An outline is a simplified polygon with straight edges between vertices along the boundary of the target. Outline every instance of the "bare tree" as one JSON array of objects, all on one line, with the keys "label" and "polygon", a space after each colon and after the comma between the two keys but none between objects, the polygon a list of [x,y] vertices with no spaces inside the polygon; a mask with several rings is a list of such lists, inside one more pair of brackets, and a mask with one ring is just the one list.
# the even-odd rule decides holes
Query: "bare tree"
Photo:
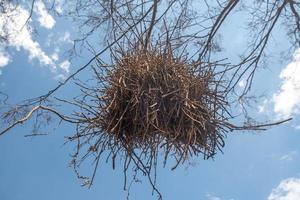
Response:
[{"label": "bare tree", "polygon": [[[278,122],[261,124],[245,122],[241,125],[236,125],[231,122],[234,118],[230,110],[231,106],[250,91],[257,69],[261,66],[265,52],[275,27],[283,23],[287,26],[286,33],[291,42],[291,48],[298,48],[300,44],[300,3],[293,0],[256,0],[245,2],[238,0],[209,1],[177,0],[126,0],[122,1],[104,0],[75,0],[66,2],[68,9],[67,16],[72,16],[82,30],[81,37],[75,40],[74,50],[78,43],[87,44],[93,54],[92,58],[74,72],[56,87],[38,97],[26,100],[17,105],[9,106],[3,103],[1,110],[4,127],[0,132],[0,137],[16,126],[35,118],[33,136],[38,135],[37,131],[41,126],[49,123],[54,116],[61,122],[73,124],[75,128],[74,136],[67,136],[67,141],[75,143],[77,148],[72,158],[71,163],[78,177],[83,180],[85,185],[92,186],[100,159],[111,160],[114,169],[116,159],[122,159],[125,180],[124,189],[128,189],[127,172],[130,167],[134,172],[133,181],[140,172],[146,176],[159,199],[163,198],[156,186],[156,171],[160,150],[164,153],[162,159],[165,165],[168,158],[172,157],[176,163],[172,170],[193,156],[204,155],[204,160],[213,157],[224,145],[224,138],[228,131],[241,130],[264,130],[268,127],[288,121],[289,119]],[[234,12],[243,12],[251,17],[248,26],[250,40],[248,48],[238,63],[232,63],[225,58],[217,60],[214,55],[221,50],[217,39],[222,26]],[[73,83],[78,87],[80,94],[72,99],[64,99],[56,95],[65,85]],[[90,178],[80,175],[78,168],[87,157],[94,157],[95,164]],[[103,29],[107,30],[103,36],[103,48],[98,52],[87,42],[89,38],[97,34]],[[19,5],[18,1],[3,1],[0,3],[1,15],[9,18],[8,11]],[[79,75],[86,68],[92,68],[93,80],[82,80]],[[242,93],[236,94],[237,83],[242,79],[247,81]],[[158,62],[163,70],[167,62],[170,67],[164,71],[155,71]],[[59,108],[70,105],[74,112],[69,113]],[[129,135],[133,132],[147,139],[141,140]],[[5,43],[7,35],[3,32],[0,42]],[[130,132],[121,123],[132,124]],[[56,1],[52,1],[48,7],[51,12]],[[187,129],[183,123],[189,123],[193,130]],[[32,13],[35,1],[33,0],[29,7]],[[102,57],[106,53],[110,54],[110,59]],[[180,113],[177,118],[172,117],[176,112]],[[147,76],[152,83],[144,82]],[[146,71],[136,72],[139,68]],[[135,71],[132,61],[137,66]],[[170,83],[178,86],[170,87]],[[198,91],[195,87],[203,89]],[[129,85],[135,83],[135,87]],[[136,105],[142,105],[137,109]],[[150,137],[150,133],[156,136]]]}]

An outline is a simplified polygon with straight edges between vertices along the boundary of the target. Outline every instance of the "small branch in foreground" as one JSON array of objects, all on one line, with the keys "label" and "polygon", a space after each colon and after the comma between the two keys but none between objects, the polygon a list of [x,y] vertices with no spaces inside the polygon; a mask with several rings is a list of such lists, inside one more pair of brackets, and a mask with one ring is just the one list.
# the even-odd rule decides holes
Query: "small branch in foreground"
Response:
[{"label": "small branch in foreground", "polygon": [[269,127],[285,123],[286,122],[290,121],[294,118],[290,118],[276,122],[263,124],[255,125],[236,126],[236,125],[229,123],[225,123],[225,127],[226,125],[231,131],[238,130],[252,130],[263,131],[267,130],[267,127]]},{"label": "small branch in foreground", "polygon": [[31,118],[33,114],[39,110],[44,110],[52,113],[56,115],[63,120],[67,122],[74,123],[78,123],[78,121],[73,120],[68,117],[61,114],[57,111],[51,108],[40,105],[32,108],[26,115],[26,116],[16,121],[6,128],[0,132],[0,136],[4,134],[10,130],[11,129],[20,124],[22,124],[27,121]]}]

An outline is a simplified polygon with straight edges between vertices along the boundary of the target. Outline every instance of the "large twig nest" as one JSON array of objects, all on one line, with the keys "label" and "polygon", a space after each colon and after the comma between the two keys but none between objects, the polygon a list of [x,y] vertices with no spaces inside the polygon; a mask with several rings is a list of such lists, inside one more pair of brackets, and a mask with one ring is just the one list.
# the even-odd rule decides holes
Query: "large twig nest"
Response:
[{"label": "large twig nest", "polygon": [[[218,121],[222,118],[219,113],[226,104],[216,90],[216,81],[211,67],[207,66],[200,67],[202,63],[188,63],[185,59],[175,57],[170,53],[164,53],[152,51],[139,50],[135,50],[122,55],[118,60],[110,72],[107,76],[107,84],[104,90],[104,95],[100,99],[102,106],[101,114],[96,121],[93,121],[93,126],[98,126],[107,135],[111,136],[123,145],[129,153],[135,149],[151,153],[148,155],[155,155],[159,148],[163,148],[166,160],[169,154],[174,155],[177,161],[177,166],[181,161],[185,161],[190,156],[201,153],[207,158],[214,155],[217,149],[224,146],[223,139],[224,135]],[[197,74],[194,69],[198,70]]]}]

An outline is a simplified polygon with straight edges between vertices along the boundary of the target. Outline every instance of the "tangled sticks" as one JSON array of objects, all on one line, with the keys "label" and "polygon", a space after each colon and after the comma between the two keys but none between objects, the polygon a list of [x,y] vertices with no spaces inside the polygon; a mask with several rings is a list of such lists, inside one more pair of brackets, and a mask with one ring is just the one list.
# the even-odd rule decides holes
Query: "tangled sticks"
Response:
[{"label": "tangled sticks", "polygon": [[[108,151],[108,158],[112,158],[113,169],[117,158],[124,159],[124,172],[126,172],[130,163],[134,163],[136,170],[147,175],[154,190],[158,192],[155,187],[155,173],[153,181],[152,168],[156,169],[158,155],[162,152],[164,165],[169,158],[175,163],[173,169],[193,156],[202,155],[207,159],[215,155],[217,151],[224,147],[224,139],[227,128],[221,123],[226,119],[223,115],[227,106],[223,92],[218,89],[220,82],[216,80],[213,67],[199,62],[190,62],[182,57],[176,57],[171,53],[154,50],[147,50],[134,49],[121,55],[110,68],[103,71],[103,66],[95,70],[96,78],[98,82],[97,86],[91,87],[82,86],[85,96],[79,104],[83,112],[78,113],[79,121],[78,132],[72,139],[80,140],[79,144],[90,144],[89,152],[97,154],[96,159],[98,164],[102,152]],[[77,160],[77,153],[74,157],[74,164],[82,162]]]},{"label": "tangled sticks", "polygon": [[203,69],[201,77],[193,74],[192,69],[196,67],[197,63],[187,63],[186,61],[174,58],[171,54],[164,54],[148,51],[133,51],[123,56],[116,64],[115,68],[109,75],[109,86],[105,92],[103,99],[104,105],[100,120],[98,125],[107,133],[124,142],[129,149],[155,150],[157,146],[164,147],[165,157],[172,151],[176,152],[177,161],[186,160],[189,154],[192,156],[201,152],[207,158],[215,154],[217,148],[223,147],[223,136],[220,132],[219,126],[215,118],[218,114],[220,107],[218,104],[225,101],[219,101],[219,97],[215,90],[212,90],[214,77],[209,67]]}]

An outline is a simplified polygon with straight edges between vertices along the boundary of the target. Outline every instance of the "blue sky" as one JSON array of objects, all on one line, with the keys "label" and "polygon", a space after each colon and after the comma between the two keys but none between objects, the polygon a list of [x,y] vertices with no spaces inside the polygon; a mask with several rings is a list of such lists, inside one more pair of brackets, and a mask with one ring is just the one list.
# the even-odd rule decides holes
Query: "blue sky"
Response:
[{"label": "blue sky", "polygon": [[[212,160],[204,160],[200,157],[191,159],[192,164],[188,166],[184,165],[174,171],[170,171],[170,166],[165,168],[159,167],[157,185],[166,200],[179,200],[183,199],[198,200],[296,200],[300,199],[300,109],[300,50],[296,51],[290,59],[284,60],[278,58],[281,51],[285,51],[287,47],[286,42],[279,29],[275,34],[276,38],[268,50],[272,55],[268,68],[259,70],[253,89],[253,93],[265,95],[254,104],[253,112],[258,119],[265,119],[276,120],[292,116],[294,121],[270,129],[264,132],[238,132],[228,133],[224,154],[220,153]],[[89,189],[80,186],[80,182],[73,171],[68,165],[73,146],[68,144],[64,145],[64,136],[72,134],[72,127],[63,125],[56,130],[49,129],[50,135],[31,138],[23,136],[30,133],[31,123],[16,128],[0,137],[0,200],[22,200],[26,199],[37,200],[74,199],[106,199],[111,200],[124,199],[127,193],[123,191],[123,175],[120,167],[112,171],[110,164],[104,162],[100,164],[93,187]],[[35,24],[38,34],[33,34],[27,26],[19,33],[24,37],[12,38],[8,46],[0,46],[0,91],[4,92],[9,95],[9,102],[15,103],[21,100],[42,94],[52,88],[82,64],[88,61],[91,56],[88,52],[83,52],[81,57],[70,60],[66,51],[72,47],[72,39],[74,39],[76,30],[71,23],[46,11],[42,2],[38,2],[31,24]],[[242,17],[231,17],[231,23],[223,28],[223,43],[226,47],[220,56],[230,57],[234,60],[236,55],[246,42],[243,35]],[[131,199],[155,199],[151,194],[151,190],[146,178],[142,178],[142,184],[138,183],[133,186],[130,195]],[[68,86],[58,94],[72,97],[76,89],[72,86]],[[20,8],[18,22],[26,21],[27,11]],[[83,168],[84,172],[88,171],[89,162]],[[12,24],[11,28],[18,28],[17,24]],[[57,6],[58,11],[63,12],[62,8]],[[0,28],[3,23],[0,16]],[[242,80],[239,85],[244,85]]]}]

